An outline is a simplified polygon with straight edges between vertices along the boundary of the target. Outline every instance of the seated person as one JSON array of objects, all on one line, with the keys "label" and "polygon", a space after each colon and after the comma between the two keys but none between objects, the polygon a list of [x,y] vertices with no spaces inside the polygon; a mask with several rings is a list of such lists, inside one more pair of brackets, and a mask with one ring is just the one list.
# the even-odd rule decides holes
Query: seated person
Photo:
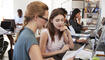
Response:
[{"label": "seated person", "polygon": [[18,33],[16,37],[16,41],[13,52],[13,60],[43,60],[39,46],[37,41],[35,35],[34,35],[37,29],[40,29],[45,25],[46,21],[47,17],[48,19],[48,6],[42,2],[38,1],[32,1],[34,2],[30,2],[27,7],[26,10],[25,17],[23,18],[25,18],[23,27],[22,28],[19,33]]},{"label": "seated person", "polygon": [[[65,29],[64,24],[64,20],[65,16],[62,11],[58,9],[54,9],[51,14],[46,28],[41,31],[40,40],[40,47],[43,57],[52,57],[56,60],[61,60],[64,54],[67,50],[68,50],[70,49],[68,48],[73,49],[74,45],[70,34],[68,29]],[[73,60],[73,58],[70,58],[70,60]]]},{"label": "seated person", "polygon": [[20,9],[17,10],[18,15],[15,17],[15,21],[17,25],[22,25],[23,23],[23,19],[24,19],[22,10]]},{"label": "seated person", "polygon": [[81,24],[80,22],[81,18],[80,13],[81,11],[77,8],[75,9],[74,9],[71,16],[70,17],[69,22],[72,26],[74,29],[76,33],[81,33],[81,30],[86,30],[88,28],[84,28]]},{"label": "seated person", "polygon": [[[81,43],[87,43],[87,40],[83,39],[79,39],[79,37],[74,39],[76,39],[76,40],[72,42]],[[75,37],[76,33],[73,27],[72,26],[71,24],[69,27],[68,27],[72,36],[73,36],[74,35]],[[74,37],[72,37],[72,38],[73,38]]]},{"label": "seated person", "polygon": [[[67,18],[66,19],[67,13],[67,11],[63,8],[57,8],[61,11],[62,11],[65,16],[64,20],[65,18],[64,23],[65,21],[65,26],[67,26],[70,31],[71,35],[76,34],[75,30],[73,29],[72,25],[69,24]],[[84,43],[88,42],[86,41],[88,40],[80,39],[81,40],[77,39],[77,40],[73,42]]]}]

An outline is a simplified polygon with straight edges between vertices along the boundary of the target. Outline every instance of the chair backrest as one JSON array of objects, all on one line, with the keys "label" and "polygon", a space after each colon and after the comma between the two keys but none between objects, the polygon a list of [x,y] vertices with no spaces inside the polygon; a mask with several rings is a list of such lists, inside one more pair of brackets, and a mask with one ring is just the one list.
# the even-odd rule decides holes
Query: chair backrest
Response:
[{"label": "chair backrest", "polygon": [[4,40],[3,35],[0,35],[0,52],[3,47]]},{"label": "chair backrest", "polygon": [[[97,50],[97,49],[102,41],[103,39],[104,33],[105,35],[105,30],[102,30],[102,27],[97,33],[97,35],[95,37],[95,43],[93,53],[92,57],[93,55],[94,57],[94,55]],[[97,36],[98,35],[100,36]]]},{"label": "chair backrest", "polygon": [[73,27],[72,26],[71,24],[69,27],[71,35],[75,35],[76,33]]}]

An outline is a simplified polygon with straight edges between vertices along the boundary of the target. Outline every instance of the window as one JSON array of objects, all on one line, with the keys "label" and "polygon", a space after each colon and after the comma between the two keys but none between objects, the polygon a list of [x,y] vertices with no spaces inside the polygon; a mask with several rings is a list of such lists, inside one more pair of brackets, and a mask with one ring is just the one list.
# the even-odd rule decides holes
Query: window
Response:
[{"label": "window", "polygon": [[13,18],[13,0],[0,0],[0,21],[4,18]]}]

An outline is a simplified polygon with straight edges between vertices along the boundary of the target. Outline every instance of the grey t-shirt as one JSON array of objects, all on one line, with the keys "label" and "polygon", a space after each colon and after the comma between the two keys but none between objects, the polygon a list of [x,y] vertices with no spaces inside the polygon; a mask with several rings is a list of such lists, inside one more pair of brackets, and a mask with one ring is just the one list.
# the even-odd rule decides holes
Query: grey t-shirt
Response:
[{"label": "grey t-shirt", "polygon": [[13,55],[13,60],[30,60],[29,54],[28,54],[30,47],[34,44],[38,45],[38,43],[33,32],[31,32],[33,31],[28,28],[26,26],[22,32],[21,32],[19,37],[15,45]]}]

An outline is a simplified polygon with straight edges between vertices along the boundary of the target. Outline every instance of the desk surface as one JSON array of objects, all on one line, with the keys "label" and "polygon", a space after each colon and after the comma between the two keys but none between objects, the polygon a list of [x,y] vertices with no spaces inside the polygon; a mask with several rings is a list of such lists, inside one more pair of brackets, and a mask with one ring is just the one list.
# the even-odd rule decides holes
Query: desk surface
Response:
[{"label": "desk surface", "polygon": [[[90,55],[89,54],[91,55],[92,54],[92,44],[91,44],[91,41],[90,40],[84,49],[84,50],[89,51],[89,52],[82,53],[82,55],[81,54],[78,54],[81,55],[82,58],[82,55],[85,57]],[[83,44],[75,43],[75,46],[73,50],[74,51],[78,49],[82,46],[83,46]],[[102,44],[100,44],[99,48],[97,49],[98,51],[105,51],[105,45]],[[99,57],[100,60],[105,60],[105,57],[104,56],[96,56]],[[86,55],[85,53],[89,53],[89,54]],[[77,58],[75,60],[80,60]],[[87,50],[86,49],[87,49]],[[69,52],[70,53],[70,52]],[[90,52],[90,53],[89,52]],[[105,54],[105,53],[104,53]],[[85,55],[84,54],[85,54]]]}]

